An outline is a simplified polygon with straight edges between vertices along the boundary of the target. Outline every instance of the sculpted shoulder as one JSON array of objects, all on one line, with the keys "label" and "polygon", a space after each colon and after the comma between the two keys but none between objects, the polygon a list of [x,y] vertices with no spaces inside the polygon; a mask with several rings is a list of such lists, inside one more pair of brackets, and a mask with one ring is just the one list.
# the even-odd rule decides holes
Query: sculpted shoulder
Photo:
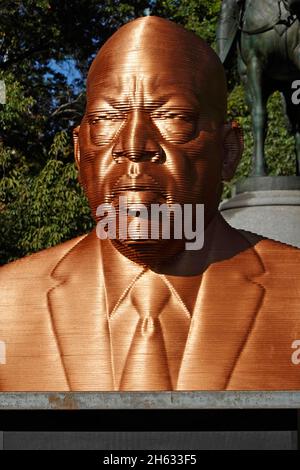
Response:
[{"label": "sculpted shoulder", "polygon": [[238,230],[250,243],[255,249],[264,264],[266,269],[271,272],[279,272],[283,273],[294,272],[292,273],[300,272],[300,249],[294,246],[257,235],[253,233],[242,230]]},{"label": "sculpted shoulder", "polygon": [[298,260],[300,256],[300,248],[278,241],[272,239],[266,238],[261,238],[256,245],[256,248],[263,254],[273,253],[274,254],[281,254],[284,256],[295,256]]},{"label": "sculpted shoulder", "polygon": [[48,276],[60,260],[82,240],[87,236],[85,235],[74,238],[68,241],[25,257],[7,264],[0,268],[0,284],[4,283],[10,280],[12,281],[17,278],[30,275],[36,277]]}]

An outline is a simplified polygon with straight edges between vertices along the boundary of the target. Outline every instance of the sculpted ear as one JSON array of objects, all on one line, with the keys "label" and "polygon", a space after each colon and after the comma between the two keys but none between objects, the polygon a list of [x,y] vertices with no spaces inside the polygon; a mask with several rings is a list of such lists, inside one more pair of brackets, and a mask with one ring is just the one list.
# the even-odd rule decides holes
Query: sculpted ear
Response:
[{"label": "sculpted ear", "polygon": [[75,163],[78,170],[78,179],[80,183],[80,155],[79,138],[79,134],[80,126],[77,126],[77,127],[73,129],[73,137],[74,153]]},{"label": "sculpted ear", "polygon": [[235,120],[225,124],[223,130],[223,150],[222,173],[222,181],[230,181],[233,177],[240,160],[243,153],[244,147],[243,131],[239,124]]}]

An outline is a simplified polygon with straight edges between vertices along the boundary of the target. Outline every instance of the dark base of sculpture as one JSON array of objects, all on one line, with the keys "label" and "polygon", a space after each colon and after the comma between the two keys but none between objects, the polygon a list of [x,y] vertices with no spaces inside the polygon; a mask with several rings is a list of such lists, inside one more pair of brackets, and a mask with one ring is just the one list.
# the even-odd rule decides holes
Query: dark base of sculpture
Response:
[{"label": "dark base of sculpture", "polygon": [[[93,408],[88,410],[83,408],[68,410],[66,404],[64,410],[0,410],[1,429],[5,432],[0,432],[0,450],[91,450],[106,451],[105,456],[116,450],[123,451],[172,451],[172,454],[190,454],[194,451],[207,450],[297,450],[297,409],[278,409],[278,406],[293,408],[299,401],[296,393],[256,393],[248,394],[248,399],[239,392],[226,392],[229,396],[218,397],[216,393],[200,392],[197,400],[197,392],[193,392],[194,408],[184,409],[138,409],[101,410]],[[181,402],[191,406],[189,393],[184,398],[176,397]],[[204,406],[205,402],[210,403],[210,409],[196,409],[200,402]],[[135,399],[128,400],[127,394],[127,400],[120,397],[119,403],[133,403]],[[2,401],[9,401],[9,393]],[[82,398],[88,402],[85,395],[81,394]],[[153,402],[157,397],[153,392]],[[22,405],[22,398],[17,401]]]}]

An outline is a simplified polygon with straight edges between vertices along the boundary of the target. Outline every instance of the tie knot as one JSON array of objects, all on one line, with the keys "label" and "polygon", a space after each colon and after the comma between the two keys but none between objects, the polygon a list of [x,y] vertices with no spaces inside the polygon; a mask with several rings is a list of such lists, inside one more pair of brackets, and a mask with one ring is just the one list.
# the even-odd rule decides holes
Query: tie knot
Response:
[{"label": "tie knot", "polygon": [[168,287],[159,275],[147,269],[139,278],[132,287],[130,295],[131,296],[131,300],[142,320],[145,319],[145,326],[147,323],[147,330],[151,329],[151,326],[158,317],[169,300],[171,293]]}]

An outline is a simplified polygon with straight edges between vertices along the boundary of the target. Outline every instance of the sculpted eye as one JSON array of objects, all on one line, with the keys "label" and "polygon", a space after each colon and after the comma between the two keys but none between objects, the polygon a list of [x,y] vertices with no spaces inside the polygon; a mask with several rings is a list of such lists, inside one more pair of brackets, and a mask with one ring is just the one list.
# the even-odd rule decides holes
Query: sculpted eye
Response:
[{"label": "sculpted eye", "polygon": [[94,112],[89,115],[88,120],[90,127],[90,133],[91,139],[94,144],[99,146],[108,144],[111,141],[126,119],[126,113],[118,110],[100,110]]},{"label": "sculpted eye", "polygon": [[124,120],[127,117],[123,114],[114,112],[105,112],[97,114],[95,117],[94,117],[90,119],[90,124],[94,125],[102,122],[109,121],[115,122]]},{"label": "sculpted eye", "polygon": [[152,113],[152,118],[160,120],[174,120],[190,122],[194,119],[194,118],[195,117],[188,113],[184,113],[173,111],[158,111],[154,113]]},{"label": "sculpted eye", "polygon": [[187,142],[193,138],[194,138],[199,117],[198,112],[188,108],[180,107],[182,108],[166,109],[156,109],[150,114],[154,124],[158,129],[163,138],[171,142],[180,144]]},{"label": "sculpted eye", "polygon": [[181,114],[180,114],[173,113],[168,116],[169,119],[175,119],[188,121],[192,118],[190,116]]}]

